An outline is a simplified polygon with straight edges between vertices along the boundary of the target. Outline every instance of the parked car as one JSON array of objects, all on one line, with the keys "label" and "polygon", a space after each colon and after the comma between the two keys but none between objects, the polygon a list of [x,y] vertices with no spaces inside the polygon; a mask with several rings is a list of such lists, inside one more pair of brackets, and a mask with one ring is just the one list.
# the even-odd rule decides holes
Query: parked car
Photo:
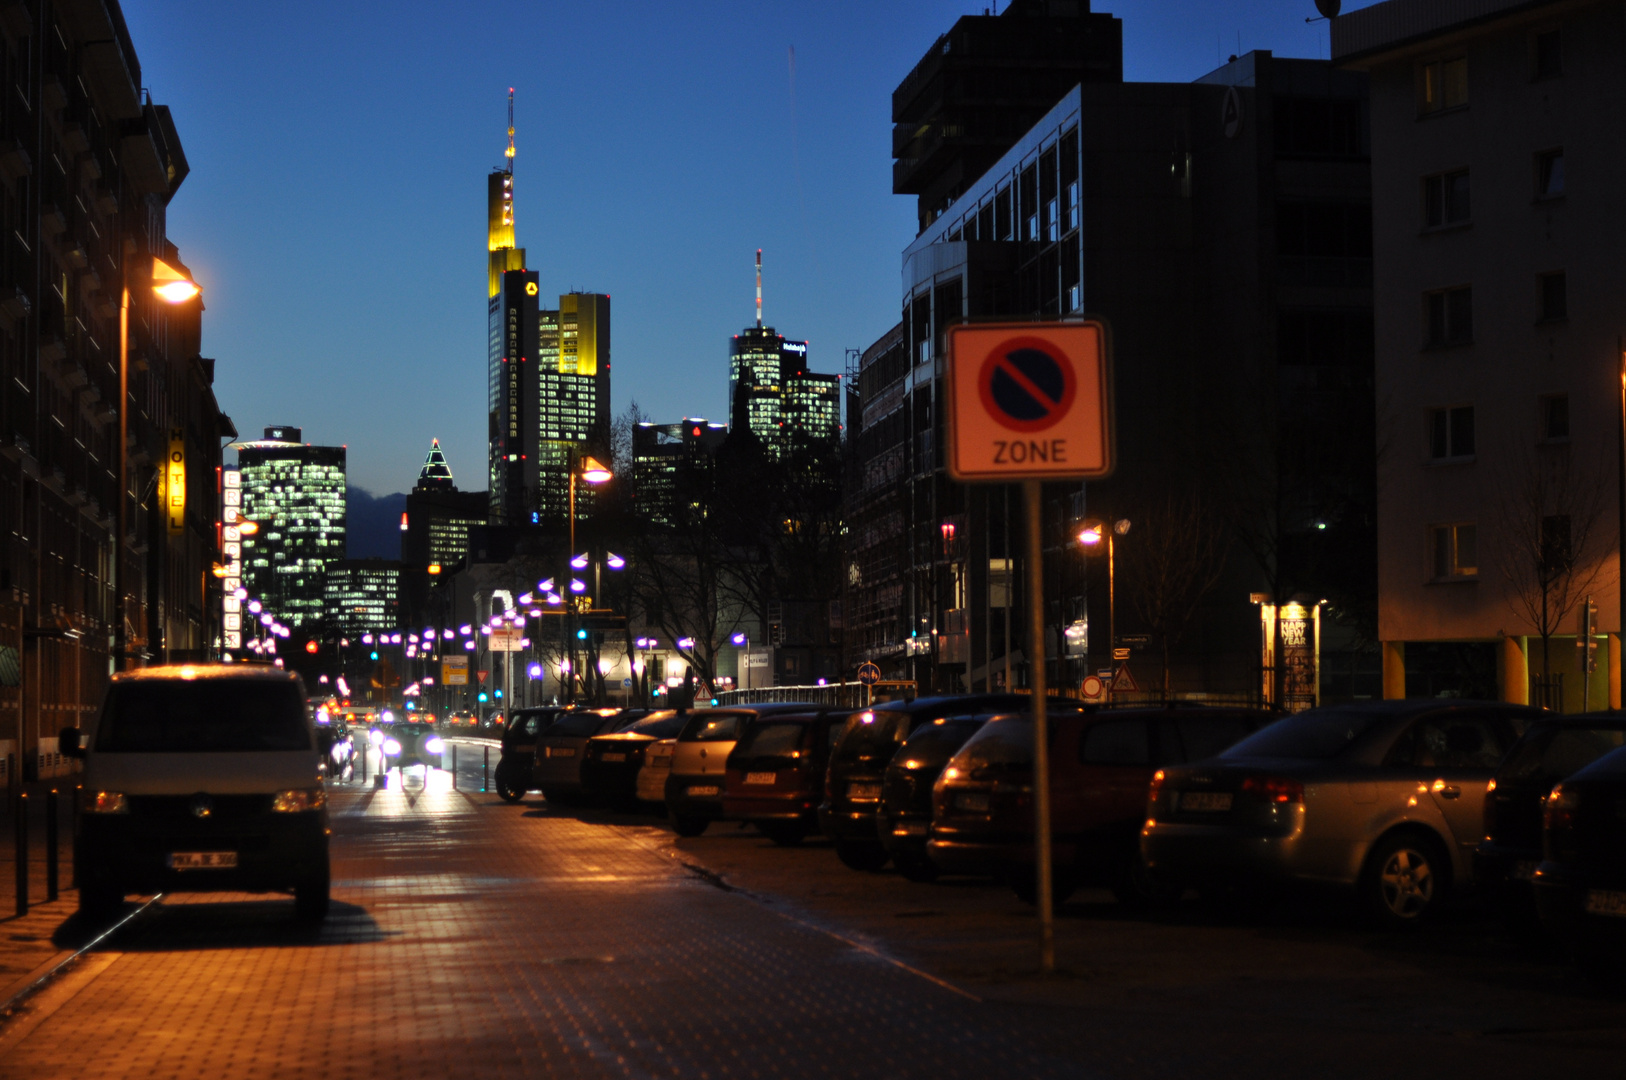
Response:
[{"label": "parked car", "polygon": [[534,768],[534,753],[537,742],[557,718],[568,711],[562,707],[540,707],[515,710],[509,723],[502,734],[501,755],[493,776],[495,789],[500,798],[509,803],[518,803],[531,788]]},{"label": "parked car", "polygon": [[825,785],[824,800],[817,811],[820,830],[835,843],[837,854],[843,863],[857,870],[880,870],[890,857],[877,835],[876,814],[880,804],[885,770],[899,747],[920,725],[945,717],[1020,710],[1027,706],[1028,695],[998,693],[992,694],[937,696],[889,703],[851,713],[832,752]]},{"label": "parked car", "polygon": [[1533,876],[1533,888],[1541,921],[1561,941],[1577,965],[1592,978],[1618,988],[1626,971],[1626,748],[1604,755],[1556,785],[1545,799],[1543,857]]},{"label": "parked car", "polygon": [[628,717],[629,710],[614,708],[576,709],[559,717],[536,742],[531,787],[539,788],[550,803],[569,805],[580,802],[584,794],[581,775],[581,766],[587,741],[593,736],[618,730],[640,717],[641,712]]},{"label": "parked car", "polygon": [[1626,713],[1608,712],[1571,716],[1545,716],[1530,725],[1489,782],[1486,795],[1484,838],[1477,851],[1477,877],[1493,897],[1510,925],[1523,928],[1534,924],[1536,914],[1530,882],[1542,857],[1542,821],[1546,796],[1558,783],[1604,755],[1626,744]]},{"label": "parked car", "polygon": [[669,709],[650,713],[618,731],[592,737],[587,740],[582,753],[581,778],[583,793],[590,798],[604,799],[623,807],[638,800],[637,781],[647,749],[659,740],[677,737],[688,717]]},{"label": "parked car", "polygon": [[642,803],[664,804],[666,781],[670,774],[672,760],[675,753],[676,741],[674,737],[659,740],[651,744],[645,751],[642,764],[636,776],[636,799]]},{"label": "parked car", "polygon": [[59,752],[84,761],[81,811],[74,819],[74,858],[81,910],[98,917],[116,908],[129,892],[210,891],[268,891],[293,889],[297,917],[317,921],[328,912],[330,877],[326,801],[314,728],[300,677],[262,664],[156,666],[114,675],[101,710],[86,732],[70,726],[59,733]]},{"label": "parked car", "polygon": [[751,822],[777,844],[790,847],[800,843],[817,825],[817,807],[822,800],[824,776],[829,756],[830,740],[850,713],[844,709],[820,709],[803,713],[770,713],[749,721],[726,761],[722,818]]},{"label": "parked car", "polygon": [[1524,728],[1543,714],[1537,709],[1503,703],[1422,699],[1326,706],[1284,718],[1208,761],[1158,770],[1151,786],[1140,846],[1149,869],[1170,883],[1241,889],[1246,894],[1296,880],[1348,887],[1377,922],[1396,926],[1414,923],[1434,911],[1450,891],[1472,881],[1474,851],[1483,837],[1485,791],[1488,781]]},{"label": "parked car", "polygon": [[[1060,901],[1082,885],[1107,885],[1123,903],[1143,904],[1163,897],[1144,872],[1139,856],[1139,838],[1148,787],[1157,766],[1207,759],[1273,720],[1265,711],[1178,706],[1100,710],[1058,710],[1049,717],[1053,895]],[[1036,896],[1034,835],[1032,716],[1024,713],[995,717],[973,735],[946,765],[934,788],[927,857],[945,871],[995,875],[1009,881],[1019,896],[1031,902]]]},{"label": "parked car", "polygon": [[382,783],[385,774],[390,768],[402,769],[415,765],[438,769],[443,768],[444,741],[431,724],[414,721],[399,721],[390,726],[378,746],[382,759],[378,779]]},{"label": "parked car", "polygon": [[676,739],[671,765],[665,784],[664,799],[670,821],[678,835],[688,837],[701,835],[712,821],[721,818],[728,756],[746,725],[758,717],[816,710],[818,706],[808,703],[774,703],[738,707],[697,709],[688,713],[686,722]]},{"label": "parked car", "polygon": [[926,851],[931,830],[933,787],[954,754],[990,719],[988,714],[964,717],[939,718],[915,729],[895,755],[885,771],[881,799],[876,818],[878,838],[900,873],[911,881],[935,880],[939,870]]}]

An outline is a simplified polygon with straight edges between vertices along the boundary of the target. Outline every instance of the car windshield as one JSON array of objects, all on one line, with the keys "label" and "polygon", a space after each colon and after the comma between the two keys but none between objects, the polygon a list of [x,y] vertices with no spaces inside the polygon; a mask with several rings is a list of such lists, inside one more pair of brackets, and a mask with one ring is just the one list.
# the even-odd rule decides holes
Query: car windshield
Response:
[{"label": "car windshield", "polygon": [[1586,727],[1563,725],[1543,725],[1516,746],[1501,770],[1502,777],[1513,780],[1538,779],[1556,782],[1578,771],[1604,755],[1626,745],[1626,732],[1618,727]]},{"label": "car windshield", "polygon": [[906,767],[916,769],[940,766],[946,763],[954,754],[986,721],[982,718],[964,718],[960,719],[938,719],[916,730],[907,740],[899,757],[905,761]]},{"label": "car windshield", "polygon": [[97,731],[96,749],[101,752],[138,753],[284,751],[312,750],[313,746],[304,703],[294,683],[266,679],[212,678],[192,680],[143,680],[120,683],[111,688]]},{"label": "car windshield", "polygon": [[433,733],[434,729],[430,724],[414,722],[396,724],[391,731],[397,734],[420,735]]},{"label": "car windshield", "polygon": [[625,730],[630,733],[648,736],[658,739],[675,737],[681,730],[687,718],[674,712],[661,712],[642,718]]},{"label": "car windshield", "polygon": [[875,710],[856,714],[848,723],[847,729],[837,747],[834,757],[837,762],[854,763],[862,759],[888,761],[907,735],[908,716],[901,712]]},{"label": "car windshield", "polygon": [[952,760],[961,771],[975,777],[979,772],[998,771],[1031,771],[1033,750],[1032,725],[1026,717],[1010,717],[988,723],[970,739]]},{"label": "car windshield", "polygon": [[716,742],[731,741],[737,738],[739,726],[744,716],[736,713],[721,713],[717,714],[698,714],[691,716],[681,736],[683,742]]},{"label": "car windshield", "polygon": [[1282,719],[1234,745],[1219,755],[1221,759],[1269,757],[1302,760],[1324,760],[1336,757],[1374,725],[1389,718],[1387,712],[1331,708],[1313,710]]},{"label": "car windshield", "polygon": [[603,730],[609,718],[597,712],[581,712],[564,715],[546,730],[545,737],[572,737],[583,738],[593,736]]},{"label": "car windshield", "polygon": [[739,753],[756,756],[785,756],[799,749],[805,734],[811,727],[805,722],[761,722],[750,730],[741,741]]}]

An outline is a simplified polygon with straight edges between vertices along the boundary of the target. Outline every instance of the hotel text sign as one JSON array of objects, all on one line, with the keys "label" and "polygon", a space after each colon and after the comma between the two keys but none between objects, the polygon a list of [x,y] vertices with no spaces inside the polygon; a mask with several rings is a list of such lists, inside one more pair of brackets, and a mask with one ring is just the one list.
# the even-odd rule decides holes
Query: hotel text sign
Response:
[{"label": "hotel text sign", "polygon": [[949,328],[947,364],[947,465],[952,478],[960,481],[1073,480],[1096,479],[1110,475],[1114,466],[1110,365],[1107,328],[1098,321],[1015,324],[965,324]]}]

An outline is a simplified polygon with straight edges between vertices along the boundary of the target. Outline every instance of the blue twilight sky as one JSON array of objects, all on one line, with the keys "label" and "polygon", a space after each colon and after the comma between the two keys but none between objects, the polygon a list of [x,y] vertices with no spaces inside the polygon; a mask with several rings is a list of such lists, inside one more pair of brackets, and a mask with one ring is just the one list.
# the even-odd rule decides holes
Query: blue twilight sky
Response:
[{"label": "blue twilight sky", "polygon": [[[409,489],[433,437],[440,438],[460,487],[483,490],[486,419],[485,175],[502,160],[507,88],[516,88],[518,237],[547,294],[579,289],[612,295],[613,410],[635,400],[659,422],[691,415],[725,420],[727,339],[753,320],[753,254],[765,249],[765,322],[808,342],[814,370],[841,371],[844,348],[865,348],[898,318],[901,250],[914,236],[914,198],[890,194],[890,93],[937,36],[990,0],[653,0],[433,2],[124,0],[125,11],[153,100],[172,107],[192,172],[170,208],[169,233],[205,290],[204,355],[217,357],[217,396],[245,437],[270,424],[302,424],[308,442],[348,444],[351,482],[378,493]],[[1313,0],[1094,0],[1124,21],[1127,80],[1191,81],[1241,48],[1325,58],[1327,24],[1305,25]]]}]

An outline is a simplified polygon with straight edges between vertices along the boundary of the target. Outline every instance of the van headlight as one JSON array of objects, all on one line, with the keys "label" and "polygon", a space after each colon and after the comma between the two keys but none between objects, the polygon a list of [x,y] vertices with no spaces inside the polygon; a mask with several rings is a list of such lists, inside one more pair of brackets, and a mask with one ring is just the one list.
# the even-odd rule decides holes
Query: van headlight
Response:
[{"label": "van headlight", "polygon": [[87,789],[84,793],[83,810],[88,813],[111,814],[128,814],[129,809],[126,797],[123,793],[111,791],[92,791]]},{"label": "van headlight", "polygon": [[439,754],[443,752],[445,744],[441,738],[437,736],[432,736],[425,740],[423,747],[426,752],[433,754]]},{"label": "van headlight", "polygon": [[320,786],[315,788],[290,789],[277,792],[273,797],[272,810],[276,812],[296,813],[318,810],[326,805],[326,790]]}]

